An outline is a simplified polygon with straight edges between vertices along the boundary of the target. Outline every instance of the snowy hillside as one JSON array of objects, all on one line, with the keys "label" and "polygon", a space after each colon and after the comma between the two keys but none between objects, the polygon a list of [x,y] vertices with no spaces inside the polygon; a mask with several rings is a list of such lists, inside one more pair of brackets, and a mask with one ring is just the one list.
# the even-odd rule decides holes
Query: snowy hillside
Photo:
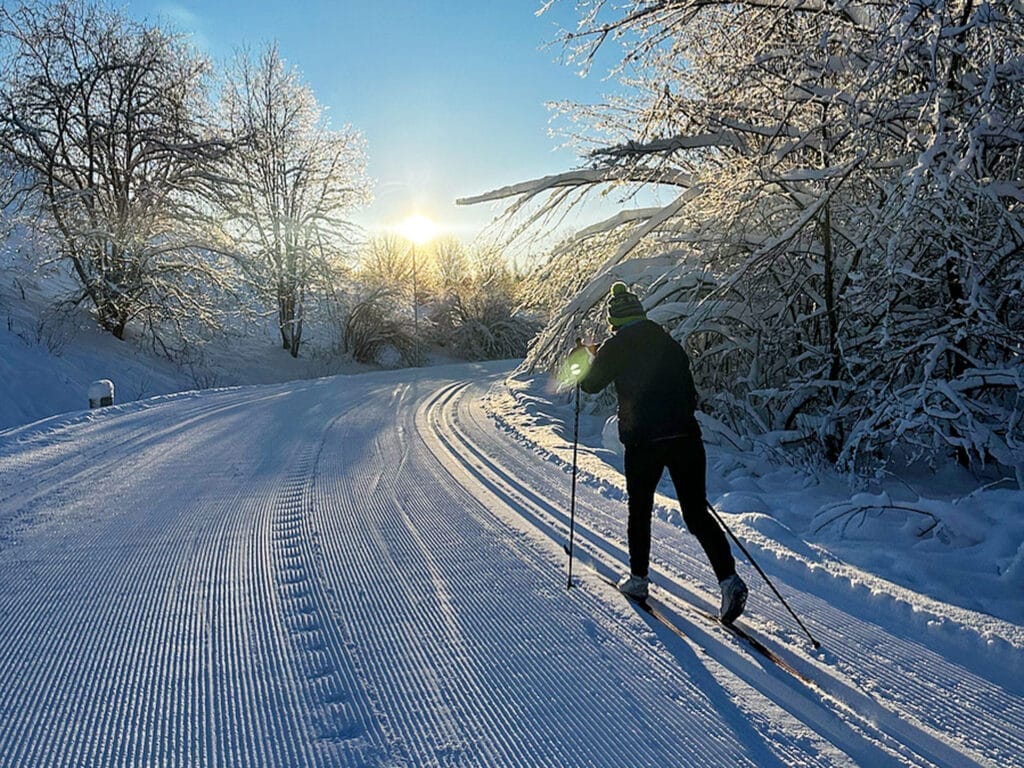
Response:
[{"label": "snowy hillside", "polygon": [[[555,416],[568,410],[540,388],[506,390],[508,365],[441,367],[175,395],[58,416],[0,433],[0,606],[0,766],[221,765],[760,766],[1021,765],[1024,759],[1024,626],[906,588],[808,542],[719,485],[717,498],[824,647],[815,652],[745,563],[739,567],[754,589],[742,626],[793,669],[788,673],[700,614],[713,605],[715,587],[696,545],[666,509],[655,522],[656,592],[675,631],[630,605],[601,579],[624,568],[624,524],[617,471],[588,449],[578,496],[576,588],[564,589],[569,483]],[[765,475],[737,465],[728,482],[770,496]]]},{"label": "snowy hillside", "polygon": [[87,408],[87,391],[92,380],[111,379],[115,386],[115,403],[131,402],[180,391],[256,383],[271,383],[367,369],[318,352],[315,340],[297,361],[274,342],[274,329],[270,323],[256,327],[238,319],[221,337],[193,351],[192,359],[174,362],[153,352],[143,341],[120,341],[98,329],[94,319],[83,310],[55,312],[57,297],[72,293],[68,280],[57,268],[48,273],[37,271],[19,251],[17,237],[0,251],[0,429],[16,426],[59,413]]}]

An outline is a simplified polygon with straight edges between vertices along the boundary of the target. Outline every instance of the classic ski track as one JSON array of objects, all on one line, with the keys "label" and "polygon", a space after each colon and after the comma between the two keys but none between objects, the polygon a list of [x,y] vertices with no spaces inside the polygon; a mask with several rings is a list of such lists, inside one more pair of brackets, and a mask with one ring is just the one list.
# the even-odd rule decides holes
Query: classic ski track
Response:
[{"label": "classic ski track", "polygon": [[[892,663],[909,655],[895,637],[890,644],[891,655],[869,651],[880,637],[890,638],[888,631],[861,621],[841,623],[844,634],[834,630],[821,636],[835,667],[797,655],[786,660],[820,679],[829,697],[848,713],[857,711],[861,726],[892,746],[907,742],[919,755],[938,764],[1012,764],[1024,751],[1021,699],[949,662],[923,645],[914,648],[919,664],[910,669]],[[466,402],[457,414],[445,413],[445,428],[459,440],[459,446],[449,446],[454,454],[469,452],[473,457],[474,473],[494,472],[498,479],[491,482],[521,505],[539,512],[532,522],[542,524],[553,539],[563,542],[567,534],[567,516],[552,502],[539,496],[517,478],[516,470],[503,468],[490,455],[500,455],[508,461],[512,453],[496,437],[492,454],[474,444],[459,421],[481,418]],[[622,547],[607,536],[586,527],[583,535],[607,558],[624,562]],[[685,600],[701,604],[702,598],[679,580],[686,573],[675,568],[677,578],[661,581],[670,595],[679,589]],[[814,598],[815,605],[799,608],[808,616],[835,611]],[[949,701],[948,692],[949,679],[963,679],[956,701]],[[768,626],[758,626],[760,631],[769,634],[786,619],[779,617]],[[476,437],[493,431],[493,422],[474,429]],[[459,399],[454,388],[449,393],[449,413]],[[992,724],[992,714],[998,712],[1005,720],[999,725]],[[965,698],[979,706],[959,707]],[[584,524],[577,513],[577,536]],[[794,645],[793,632],[783,644]]]},{"label": "classic ski track", "polygon": [[[554,539],[564,540],[564,529],[559,533],[554,526],[543,520],[544,512],[537,516],[533,513],[540,510],[532,499],[534,493],[507,477],[495,482],[482,476],[493,466],[488,458],[477,452],[453,422],[448,420],[453,414],[451,407],[466,388],[466,384],[456,384],[448,388],[424,409],[426,421],[442,423],[434,431],[449,459],[456,459],[473,479],[495,495],[495,501],[510,500],[513,513],[524,517],[541,532],[547,541]],[[814,714],[795,719],[790,725],[800,723],[824,738],[821,743],[846,750],[861,765],[897,765],[893,750],[883,752],[879,745],[850,730],[848,725],[829,721],[833,714],[829,713],[824,717]],[[713,661],[718,662],[746,684],[752,681],[768,690],[768,700],[780,705],[778,711],[787,717],[799,710],[794,708],[791,692],[786,689],[795,681],[790,675],[777,669],[766,660],[758,659],[784,678],[785,682],[776,679],[765,682],[765,668],[752,662],[748,655],[731,647],[726,654],[711,654]],[[673,649],[673,655],[691,672],[697,665],[694,649],[706,653],[722,641],[711,639],[707,632],[699,631],[683,649],[678,644],[677,631],[666,628],[652,615],[644,619],[664,643]],[[784,765],[804,764],[810,756],[796,744],[774,743],[773,747],[782,751],[778,757]],[[765,721],[761,727],[770,732],[791,730],[785,722]],[[546,568],[557,569],[559,576],[564,577],[564,560],[558,557],[546,561]],[[720,684],[710,675],[705,686],[718,688]],[[747,716],[762,717],[759,711],[749,711]],[[458,445],[450,441],[451,435],[457,435]],[[468,460],[459,448],[471,452]],[[569,594],[576,595],[582,590],[576,589]],[[622,600],[617,594],[613,599]]]},{"label": "classic ski track", "polygon": [[[618,640],[610,648],[639,680],[655,665],[678,692],[666,701],[639,685],[627,698],[608,691],[607,707],[625,706],[659,713],[675,730],[633,736],[614,727],[595,732],[592,711],[558,693],[558,702],[537,701],[529,683],[544,691],[558,691],[557,676],[570,669],[597,690],[605,688],[601,667],[584,664],[563,651],[565,632],[579,633],[580,611],[594,602],[582,595],[568,615],[551,624],[530,619],[535,601],[555,598],[545,593],[552,564],[533,549],[509,542],[509,532],[436,461],[417,425],[418,415],[398,412],[405,424],[361,426],[354,420],[339,422],[321,457],[324,477],[340,477],[339,484],[324,486],[316,506],[323,546],[325,578],[338,589],[332,595],[341,615],[361,629],[353,651],[380,710],[406,709],[418,712],[419,721],[406,715],[385,718],[395,722],[396,743],[404,746],[401,756],[416,765],[592,765],[597,757],[608,765],[652,765],[664,760],[674,765],[752,764],[726,732],[713,741],[706,738],[706,723],[718,720],[718,709],[703,703],[704,693],[663,658],[635,659]],[[366,447],[351,434],[399,435],[399,444],[383,438]],[[413,626],[396,626],[391,619],[411,609],[421,617]],[[506,604],[496,626],[485,618],[493,614],[496,595]],[[757,756],[756,764],[777,764],[767,752]],[[435,475],[426,493],[423,484],[427,469]],[[689,712],[678,708],[677,698],[689,700]],[[420,623],[432,626],[434,631],[419,632]],[[615,630],[628,639],[635,630]],[[379,418],[384,409],[377,409],[367,419]],[[365,572],[375,562],[379,570]]]}]

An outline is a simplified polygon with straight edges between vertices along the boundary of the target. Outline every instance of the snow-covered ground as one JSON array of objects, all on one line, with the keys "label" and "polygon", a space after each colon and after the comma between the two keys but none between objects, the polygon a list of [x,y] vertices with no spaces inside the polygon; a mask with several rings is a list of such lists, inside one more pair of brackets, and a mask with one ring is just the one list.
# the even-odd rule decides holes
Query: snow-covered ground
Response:
[{"label": "snow-covered ground", "polygon": [[712,607],[715,589],[702,555],[666,505],[655,522],[658,595],[683,633],[682,639],[636,609],[596,576],[622,570],[625,554],[619,473],[597,453],[585,450],[578,499],[575,588],[565,589],[569,483],[565,443],[547,412],[571,414],[557,397],[504,386],[507,364],[439,367],[172,395],[57,416],[0,433],[0,764],[7,766],[160,765],[827,766],[1024,765],[1024,627],[895,583],[798,537],[789,526],[729,504],[729,517],[824,646],[815,652],[746,565],[741,570],[755,588],[743,625],[810,681],[782,671],[686,606]]},{"label": "snow-covered ground", "polygon": [[[743,625],[807,680],[783,672],[691,608],[714,609],[711,569],[684,528],[667,482],[654,521],[656,591],[682,638],[629,605],[602,581],[625,568],[624,495],[619,460],[602,416],[583,416],[573,590],[565,589],[572,417],[571,401],[542,377],[507,379],[511,364],[465,365],[291,381],[328,372],[324,358],[291,359],[261,332],[233,334],[202,369],[185,369],[94,331],[83,318],[37,324],[49,289],[11,267],[0,273],[0,633],[0,766],[229,765],[585,765],[589,766],[1024,765],[1024,496],[1007,482],[986,487],[968,474],[909,474],[857,491],[827,471],[786,468],[707,422],[710,498],[824,645],[816,652],[742,557],[741,572],[754,589]],[[84,411],[88,384],[99,377],[115,380],[116,406]]]}]

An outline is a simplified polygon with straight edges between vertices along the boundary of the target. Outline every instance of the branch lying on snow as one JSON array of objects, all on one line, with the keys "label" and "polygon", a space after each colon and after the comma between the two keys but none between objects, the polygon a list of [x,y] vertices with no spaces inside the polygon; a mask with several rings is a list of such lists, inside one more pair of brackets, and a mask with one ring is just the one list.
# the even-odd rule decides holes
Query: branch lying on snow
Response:
[{"label": "branch lying on snow", "polygon": [[858,516],[863,520],[869,512],[876,510],[881,513],[888,511],[899,511],[922,515],[931,519],[931,524],[919,531],[916,536],[922,538],[932,531],[941,521],[932,513],[918,508],[900,504],[879,504],[857,505],[844,501],[823,508],[816,517],[831,513],[837,513],[816,527],[813,532],[820,533],[823,529],[836,522],[845,518],[842,527],[843,535]]}]

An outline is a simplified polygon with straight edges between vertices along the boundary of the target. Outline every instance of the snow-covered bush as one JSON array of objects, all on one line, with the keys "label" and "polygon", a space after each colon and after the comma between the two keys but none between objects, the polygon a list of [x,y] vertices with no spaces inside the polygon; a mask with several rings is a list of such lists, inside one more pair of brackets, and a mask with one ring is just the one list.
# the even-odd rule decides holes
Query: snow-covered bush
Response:
[{"label": "snow-covered bush", "polygon": [[509,276],[498,276],[485,284],[467,279],[463,284],[452,289],[436,304],[431,313],[432,334],[434,342],[448,349],[458,357],[469,360],[485,360],[519,358],[525,356],[531,341],[540,329],[541,324],[535,315],[519,309],[513,292],[515,285]]},{"label": "snow-covered bush", "polygon": [[388,289],[378,288],[371,291],[353,305],[344,321],[343,340],[343,351],[359,362],[384,364],[390,367],[401,361],[410,364],[419,362],[420,350],[411,323],[397,304],[395,294]]},{"label": "snow-covered bush", "polygon": [[414,285],[421,345],[443,348],[445,354],[468,360],[484,360],[523,357],[531,340],[540,328],[539,314],[530,307],[520,306],[519,289],[522,278],[499,250],[481,244],[469,249],[453,236],[442,237],[413,249],[409,241],[386,232],[369,240],[362,249],[355,271],[356,278],[372,292],[387,296],[394,306],[399,302],[411,313]]}]

